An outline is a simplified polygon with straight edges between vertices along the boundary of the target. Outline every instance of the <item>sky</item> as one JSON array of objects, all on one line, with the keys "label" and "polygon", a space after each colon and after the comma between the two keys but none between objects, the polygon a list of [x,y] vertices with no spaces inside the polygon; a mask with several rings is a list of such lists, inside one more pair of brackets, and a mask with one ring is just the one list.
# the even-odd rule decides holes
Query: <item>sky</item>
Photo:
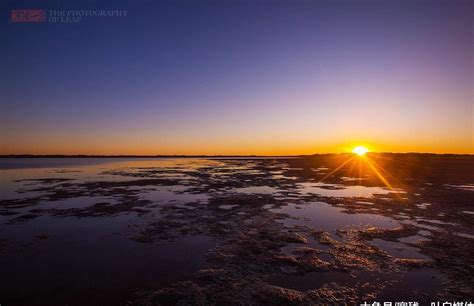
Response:
[{"label": "sky", "polygon": [[[473,1],[353,1],[259,0],[89,1],[6,1],[0,2],[0,154],[79,154],[292,155],[350,151],[354,145],[364,145],[374,151],[454,153],[474,153],[473,114]],[[60,11],[77,11],[126,10],[126,16],[86,16],[75,22],[61,22],[50,17]],[[12,10],[44,9],[45,22],[12,22]]]}]

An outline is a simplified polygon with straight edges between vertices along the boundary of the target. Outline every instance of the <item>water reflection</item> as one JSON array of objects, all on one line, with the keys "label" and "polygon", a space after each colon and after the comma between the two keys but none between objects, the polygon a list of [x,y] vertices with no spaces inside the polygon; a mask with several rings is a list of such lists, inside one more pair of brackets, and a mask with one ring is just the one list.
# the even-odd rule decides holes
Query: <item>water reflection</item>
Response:
[{"label": "water reflection", "polygon": [[[98,302],[115,303],[109,298],[119,298],[114,292],[125,292],[134,288],[160,288],[178,280],[189,280],[197,270],[208,265],[206,254],[213,251],[230,266],[237,253],[261,260],[255,266],[266,265],[273,252],[290,256],[295,255],[302,246],[316,249],[314,256],[335,265],[329,271],[276,275],[269,278],[269,283],[302,291],[318,288],[331,281],[352,286],[360,280],[388,279],[392,273],[365,274],[363,265],[348,273],[343,272],[334,250],[341,252],[354,236],[355,231],[337,232],[341,229],[394,229],[406,224],[416,228],[405,233],[407,237],[378,236],[362,238],[395,257],[407,259],[430,259],[417,249],[435,240],[437,235],[447,234],[459,240],[470,242],[474,237],[470,231],[455,219],[469,220],[474,212],[467,206],[454,212],[438,209],[443,199],[430,195],[424,181],[420,183],[426,190],[388,188],[379,186],[368,175],[360,179],[352,173],[334,173],[331,181],[339,184],[316,183],[315,179],[335,168],[298,161],[292,165],[286,160],[244,159],[88,159],[53,161],[40,159],[2,163],[0,194],[0,268],[4,277],[12,281],[0,291],[0,295],[7,303],[10,297],[21,296],[21,288],[28,288],[27,301],[61,292],[67,292],[56,300],[64,304],[64,297],[80,299],[79,292],[102,292],[93,299]],[[413,279],[424,281],[427,276],[436,274],[430,268],[407,272]],[[469,194],[464,185],[443,185],[442,190]],[[326,244],[314,233],[325,230],[336,244]],[[412,294],[404,284],[406,275],[395,276],[401,283],[398,288]],[[135,238],[148,227],[156,230],[145,233],[155,237],[141,236],[142,240]],[[260,271],[281,271],[275,266],[262,266]],[[349,247],[356,248],[361,246],[358,239]],[[303,237],[298,244],[295,233]],[[263,280],[269,275],[258,274]],[[391,296],[388,288],[383,294]],[[382,260],[392,260],[389,255]]]},{"label": "water reflection", "polygon": [[391,189],[380,187],[368,187],[359,185],[353,186],[347,186],[334,184],[318,183],[314,183],[309,182],[305,183],[299,183],[300,192],[304,194],[316,194],[327,197],[335,197],[339,198],[346,197],[360,197],[369,198],[375,195],[386,195],[392,193],[402,193],[405,191],[398,189]]},{"label": "water reflection", "polygon": [[[7,279],[0,291],[3,300],[7,303],[13,297],[17,303],[19,297],[29,301],[44,296],[52,304],[65,304],[71,301],[87,303],[91,299],[98,303],[106,303],[119,302],[133,288],[159,287],[171,284],[174,281],[187,279],[201,267],[205,266],[204,257],[209,249],[214,246],[214,241],[207,236],[189,236],[164,245],[142,244],[127,238],[128,226],[139,224],[144,221],[130,215],[120,215],[115,217],[78,219],[74,218],[53,218],[46,216],[39,217],[27,223],[4,227],[1,233],[3,237],[15,237],[15,241],[6,248],[0,258],[0,265],[2,269],[2,276]],[[84,296],[83,292],[89,292],[88,296]],[[23,288],[29,288],[26,293]],[[57,293],[65,290],[64,294]]]},{"label": "water reflection", "polygon": [[399,242],[389,241],[376,238],[369,242],[373,244],[387,252],[390,255],[398,258],[411,259],[431,259],[427,256],[419,253],[419,249]]},{"label": "water reflection", "polygon": [[234,192],[248,194],[275,194],[279,192],[279,190],[275,188],[267,186],[251,186],[253,187],[249,187],[237,188],[233,189]]},{"label": "water reflection", "polygon": [[361,228],[376,227],[385,229],[397,227],[399,223],[391,218],[375,214],[351,214],[345,213],[343,208],[333,206],[323,202],[314,202],[303,205],[291,204],[278,209],[271,209],[271,212],[288,214],[291,218],[285,218],[281,220],[286,226],[303,225],[310,226],[318,230],[334,231],[341,228]]}]

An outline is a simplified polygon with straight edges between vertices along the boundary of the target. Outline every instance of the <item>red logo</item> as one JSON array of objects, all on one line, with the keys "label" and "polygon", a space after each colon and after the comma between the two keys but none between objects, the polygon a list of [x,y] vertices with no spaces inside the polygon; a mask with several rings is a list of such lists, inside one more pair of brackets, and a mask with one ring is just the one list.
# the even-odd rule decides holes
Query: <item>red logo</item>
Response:
[{"label": "red logo", "polygon": [[11,21],[14,22],[44,22],[45,20],[45,10],[37,9],[33,9],[35,10],[12,10],[11,13]]}]

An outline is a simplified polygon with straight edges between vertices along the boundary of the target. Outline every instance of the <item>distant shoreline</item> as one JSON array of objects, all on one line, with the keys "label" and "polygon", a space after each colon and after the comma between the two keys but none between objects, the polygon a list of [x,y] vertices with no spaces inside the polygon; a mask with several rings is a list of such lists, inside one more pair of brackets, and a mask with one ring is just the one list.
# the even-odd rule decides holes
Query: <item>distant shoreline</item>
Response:
[{"label": "distant shoreline", "polygon": [[312,156],[310,155],[283,155],[279,156],[273,155],[0,155],[0,158],[247,158],[257,158],[288,157],[295,157]]},{"label": "distant shoreline", "polygon": [[[284,158],[307,157],[317,156],[338,155],[348,155],[353,153],[346,152],[348,153],[323,153],[303,155],[89,155],[85,154],[71,155],[54,154],[50,155],[16,154],[0,155],[0,158]],[[426,153],[408,152],[404,153],[382,152],[372,152],[367,154],[400,155],[427,155],[450,156],[474,156],[474,154],[464,153]]]}]

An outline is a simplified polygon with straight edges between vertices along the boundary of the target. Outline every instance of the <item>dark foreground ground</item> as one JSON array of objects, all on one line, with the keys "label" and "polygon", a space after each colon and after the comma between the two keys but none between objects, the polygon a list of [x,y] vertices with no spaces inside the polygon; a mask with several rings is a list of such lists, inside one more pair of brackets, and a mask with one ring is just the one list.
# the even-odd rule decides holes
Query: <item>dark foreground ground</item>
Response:
[{"label": "dark foreground ground", "polygon": [[465,302],[474,300],[474,156],[403,154],[373,154],[362,158],[349,155],[323,155],[302,158],[234,159],[72,159],[2,160],[0,210],[0,305],[254,305],[258,304],[285,305],[356,304],[366,302],[417,302],[424,306],[434,302]]}]

